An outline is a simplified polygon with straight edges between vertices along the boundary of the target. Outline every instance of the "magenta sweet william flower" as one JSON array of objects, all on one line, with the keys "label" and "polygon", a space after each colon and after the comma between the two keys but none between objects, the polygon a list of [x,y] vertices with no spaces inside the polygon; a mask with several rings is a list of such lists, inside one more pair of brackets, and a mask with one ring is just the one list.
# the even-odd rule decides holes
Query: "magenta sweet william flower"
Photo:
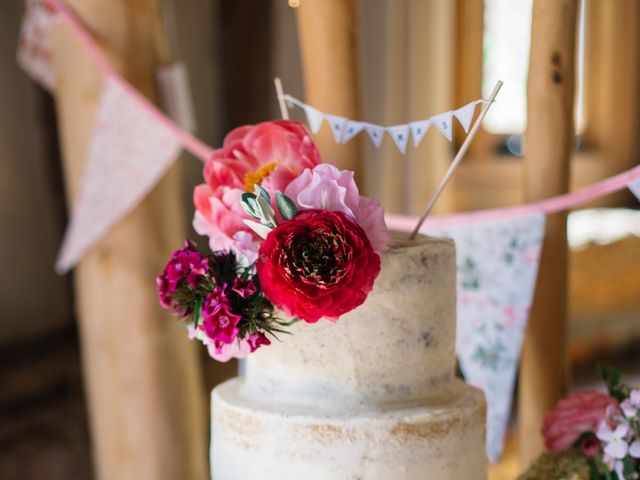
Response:
[{"label": "magenta sweet william flower", "polygon": [[389,238],[389,233],[385,221],[383,208],[376,200],[359,195],[359,191],[354,179],[354,173],[350,171],[342,171],[329,164],[320,164],[311,169],[307,169],[299,176],[289,184],[284,193],[287,197],[291,198],[299,209],[304,210],[316,209],[342,212],[350,216],[365,231],[374,251],[381,252],[386,248]]},{"label": "magenta sweet william flower", "polygon": [[241,297],[245,299],[253,295],[257,292],[257,288],[253,280],[243,280],[238,277],[237,276],[231,289]]},{"label": "magenta sweet william flower", "polygon": [[249,345],[251,353],[253,352],[263,345],[269,346],[272,342],[261,332],[255,332],[248,335],[246,339]]},{"label": "magenta sweet william flower", "polygon": [[242,317],[234,313],[231,308],[229,300],[225,293],[226,285],[221,286],[223,287],[218,286],[206,297],[202,307],[201,313],[203,318],[203,329],[208,338],[217,343],[231,344],[236,338],[239,332],[238,325]]}]

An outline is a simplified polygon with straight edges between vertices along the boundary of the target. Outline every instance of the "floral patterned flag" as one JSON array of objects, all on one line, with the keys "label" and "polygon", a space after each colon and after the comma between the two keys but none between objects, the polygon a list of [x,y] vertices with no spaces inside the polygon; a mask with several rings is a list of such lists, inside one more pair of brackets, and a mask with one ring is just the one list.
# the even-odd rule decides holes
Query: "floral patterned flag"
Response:
[{"label": "floral patterned flag", "polygon": [[56,265],[56,270],[60,273],[66,272],[76,264],[85,252],[101,239],[111,226],[128,214],[148,193],[177,157],[181,149],[180,141],[173,130],[153,116],[152,112],[146,109],[117,81],[107,77],[104,86],[94,125],[94,129],[81,184],[80,190]]},{"label": "floral patterned flag", "polygon": [[461,369],[467,382],[484,390],[488,405],[487,432],[487,449],[489,458],[494,462],[498,460],[503,446],[503,439],[509,417],[514,384],[519,361],[522,342],[535,287],[540,251],[544,236],[545,214],[536,213],[525,216],[501,219],[484,223],[468,223],[435,231],[426,227],[429,234],[453,238],[456,243],[458,295],[456,350]]},{"label": "floral patterned flag", "polygon": [[52,3],[46,0],[26,0],[26,9],[21,28],[17,57],[18,62],[31,78],[47,90],[52,91],[55,85],[54,73],[51,62],[51,51],[48,39],[48,33],[51,27],[57,22],[58,18],[55,7]]}]

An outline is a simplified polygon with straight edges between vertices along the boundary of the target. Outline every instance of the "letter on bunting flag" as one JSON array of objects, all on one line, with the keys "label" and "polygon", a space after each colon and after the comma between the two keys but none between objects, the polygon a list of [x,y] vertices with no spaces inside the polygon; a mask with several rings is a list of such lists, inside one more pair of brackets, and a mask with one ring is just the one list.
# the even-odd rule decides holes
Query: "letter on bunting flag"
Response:
[{"label": "letter on bunting flag", "polygon": [[461,369],[467,382],[484,390],[488,405],[487,420],[487,453],[492,462],[496,462],[502,452],[503,440],[510,412],[514,383],[519,363],[522,342],[535,287],[540,253],[544,234],[545,217],[543,213],[536,213],[525,216],[503,219],[480,223],[468,223],[435,231],[428,228],[422,230],[434,235],[453,238],[456,245],[457,280],[458,284],[456,349]]},{"label": "letter on bunting flag", "polygon": [[403,154],[405,153],[408,141],[410,129],[409,130],[409,125],[406,124],[402,125],[391,126],[386,128],[400,152]]},{"label": "letter on bunting flag", "polygon": [[453,112],[449,111],[432,117],[430,119],[431,121],[446,138],[450,141],[452,140],[452,118]]},{"label": "letter on bunting flag", "polygon": [[473,101],[462,107],[454,111],[453,115],[458,119],[464,130],[467,134],[473,117],[475,112],[476,105],[476,101]]},{"label": "letter on bunting flag", "polygon": [[342,143],[346,143],[350,141],[354,137],[363,130],[364,126],[361,122],[349,120],[346,123],[342,137]]},{"label": "letter on bunting flag", "polygon": [[413,139],[413,144],[416,148],[424,136],[427,132],[431,124],[431,121],[427,119],[428,120],[417,121],[411,122],[409,125]]},{"label": "letter on bunting flag", "polygon": [[48,35],[51,28],[58,19],[54,6],[45,0],[27,0],[26,5],[26,11],[22,22],[17,56],[18,62],[23,70],[35,81],[48,91],[52,91],[55,86],[54,72],[51,63],[51,52]]},{"label": "letter on bunting flag", "polygon": [[379,148],[382,142],[384,134],[384,127],[377,125],[368,123],[364,123],[364,127],[372,142],[375,148]]},{"label": "letter on bunting flag", "polygon": [[324,116],[322,112],[311,106],[305,104],[304,108],[309,126],[311,131],[314,135],[318,133],[324,119]]},{"label": "letter on bunting flag", "polygon": [[640,178],[638,178],[627,185],[628,189],[634,194],[636,198],[640,201]]},{"label": "letter on bunting flag", "polygon": [[328,114],[325,115],[330,125],[336,144],[341,142],[344,130],[347,120],[345,117]]},{"label": "letter on bunting flag", "polygon": [[113,224],[125,217],[147,194],[174,161],[181,150],[180,142],[172,131],[146,110],[124,89],[116,81],[105,78],[102,95],[94,122],[93,133],[79,192],[57,261],[56,270],[61,273],[66,272],[76,264],[86,251],[98,242]]}]

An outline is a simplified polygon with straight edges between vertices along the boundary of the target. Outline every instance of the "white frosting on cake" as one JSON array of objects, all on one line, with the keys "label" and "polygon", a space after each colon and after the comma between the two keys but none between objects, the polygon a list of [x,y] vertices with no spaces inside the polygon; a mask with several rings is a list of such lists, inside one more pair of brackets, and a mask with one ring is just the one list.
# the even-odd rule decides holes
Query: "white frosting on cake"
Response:
[{"label": "white frosting on cake", "polygon": [[281,335],[281,341],[260,349],[247,358],[245,378],[232,380],[215,388],[212,396],[213,422],[211,451],[214,480],[289,479],[413,480],[425,478],[486,480],[486,466],[484,440],[485,404],[481,392],[454,379],[455,299],[455,253],[452,241],[422,237],[410,243],[397,234],[392,236],[390,248],[381,255],[381,271],[365,304],[342,317],[334,324],[324,319],[312,326],[299,321],[291,329],[292,335]]}]

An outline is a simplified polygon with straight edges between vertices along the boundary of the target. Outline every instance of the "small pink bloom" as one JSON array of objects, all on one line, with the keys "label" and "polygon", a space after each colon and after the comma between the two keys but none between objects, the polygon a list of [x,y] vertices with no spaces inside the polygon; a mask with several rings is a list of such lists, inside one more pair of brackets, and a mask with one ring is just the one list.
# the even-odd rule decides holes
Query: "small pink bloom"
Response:
[{"label": "small pink bloom", "polygon": [[237,276],[231,289],[233,291],[242,297],[243,299],[251,296],[256,293],[257,289],[255,283],[251,280],[243,281]]},{"label": "small pink bloom", "polygon": [[564,450],[572,445],[583,432],[595,432],[600,424],[605,418],[608,405],[617,405],[617,400],[605,394],[593,391],[573,393],[559,402],[553,411],[549,412],[544,419],[542,433],[544,437],[546,446],[549,450],[554,451]]},{"label": "small pink bloom", "polygon": [[284,193],[302,210],[310,210],[315,209],[341,212],[353,217],[366,233],[373,248],[377,252],[381,252],[386,248],[389,236],[384,217],[384,211],[377,201],[359,195],[359,191],[354,179],[354,174],[350,171],[342,171],[329,164],[322,164],[310,169],[306,170],[289,184]]},{"label": "small pink bloom", "polygon": [[222,288],[218,286],[207,297],[202,305],[203,327],[206,334],[212,341],[228,344],[232,343],[236,339],[238,332],[238,324],[241,319],[241,316],[234,314],[231,309],[228,299],[224,292],[224,285]]},{"label": "small pink bloom", "polygon": [[629,448],[629,452],[628,452],[631,457],[638,459],[640,459],[640,441],[636,440],[630,444]]},{"label": "small pink bloom", "polygon": [[581,441],[580,445],[580,449],[583,454],[588,457],[593,457],[599,453],[601,449],[601,444],[595,435],[588,435]]},{"label": "small pink bloom", "polygon": [[263,345],[267,345],[267,346],[271,344],[271,342],[263,333],[259,332],[255,332],[248,335],[246,339],[250,347],[250,351],[253,352]]}]

